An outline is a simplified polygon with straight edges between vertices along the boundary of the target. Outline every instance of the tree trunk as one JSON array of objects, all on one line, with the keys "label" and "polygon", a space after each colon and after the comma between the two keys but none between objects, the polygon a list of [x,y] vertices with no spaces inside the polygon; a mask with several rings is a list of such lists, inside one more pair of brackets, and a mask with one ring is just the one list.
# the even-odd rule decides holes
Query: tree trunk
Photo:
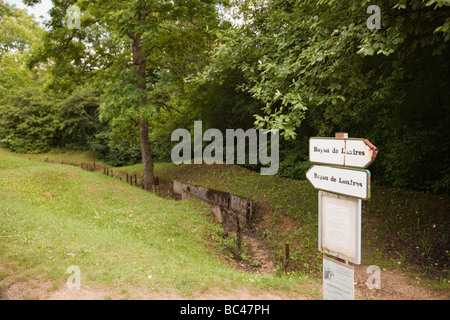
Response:
[{"label": "tree trunk", "polygon": [[[154,185],[154,180],[153,163],[149,137],[148,136],[149,131],[148,128],[148,122],[144,120],[139,119],[139,135],[142,158],[143,170],[143,188],[146,190],[152,190],[152,186]],[[138,67],[135,73],[136,75],[136,85],[138,89],[146,91],[146,57],[143,53],[142,48],[141,38],[140,34],[130,35],[133,40],[132,49],[133,64]],[[147,100],[145,97],[140,100],[140,106],[146,106]]]},{"label": "tree trunk", "polygon": [[143,181],[143,189],[148,190],[152,190],[152,186],[154,185],[154,179],[153,164],[152,155],[150,147],[150,143],[148,135],[148,125],[147,121],[141,120],[139,122],[139,130],[140,144],[142,156],[143,172],[144,170]]}]

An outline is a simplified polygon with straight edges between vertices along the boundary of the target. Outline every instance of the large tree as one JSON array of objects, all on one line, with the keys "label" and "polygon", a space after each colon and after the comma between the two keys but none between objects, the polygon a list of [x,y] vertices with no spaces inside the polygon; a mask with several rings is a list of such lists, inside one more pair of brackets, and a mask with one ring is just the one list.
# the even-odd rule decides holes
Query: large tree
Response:
[{"label": "large tree", "polygon": [[[346,1],[324,0],[319,1],[313,0],[296,1],[292,0],[247,0],[234,2],[242,5],[243,16],[248,20],[236,28],[231,28],[218,39],[211,67],[205,70],[203,77],[208,81],[215,77],[219,79],[223,76],[222,70],[229,68],[239,69],[244,73],[244,79],[239,88],[249,93],[264,104],[263,110],[265,114],[256,117],[257,125],[280,130],[287,137],[295,137],[295,130],[308,115],[321,134],[330,134],[340,126],[346,117],[354,115],[358,112],[359,102],[364,99],[381,101],[396,83],[403,80],[405,73],[404,66],[420,48],[432,47],[428,59],[448,53],[448,42],[450,38],[450,2],[442,0],[383,0],[379,2],[354,0]],[[381,29],[370,29],[367,24],[374,12],[366,10],[373,4],[377,4],[380,9]]]},{"label": "large tree", "polygon": [[[208,30],[216,27],[219,22],[215,0],[205,1],[176,0],[172,1],[157,0],[99,1],[55,1],[50,12],[51,20],[47,23],[48,31],[40,49],[31,62],[32,66],[41,61],[49,62],[52,67],[53,77],[49,87],[56,89],[69,89],[75,83],[85,81],[95,75],[97,84],[101,85],[104,92],[102,107],[102,117],[120,127],[121,124],[132,122],[138,130],[141,149],[143,169],[143,187],[149,191],[154,183],[152,152],[149,139],[149,121],[162,108],[175,108],[166,101],[162,101],[157,89],[163,77],[162,73],[172,73],[171,79],[178,81],[191,72],[196,71],[199,58],[203,53],[211,35]],[[75,4],[80,10],[80,28],[69,28],[67,23],[72,17],[67,16],[69,6]],[[30,6],[41,1],[38,0],[26,0]]]},{"label": "large tree", "polygon": [[5,99],[12,89],[21,86],[25,86],[31,79],[32,74],[26,67],[25,61],[31,46],[38,41],[43,32],[31,16],[27,14],[25,10],[19,9],[14,5],[10,5],[0,0],[0,101]]},{"label": "large tree", "polygon": [[[360,136],[370,139],[380,150],[377,160],[371,168],[375,181],[391,186],[431,191],[450,192],[450,163],[445,155],[450,148],[448,118],[450,111],[450,62],[450,2],[442,0],[382,0],[377,2],[354,0],[345,1],[327,0],[246,0],[234,2],[243,4],[243,23],[222,33],[215,47],[211,66],[204,70],[201,78],[206,84],[214,79],[219,83],[228,77],[229,70],[240,71],[243,76],[238,88],[259,101],[264,106],[255,118],[257,126],[278,129],[287,138],[285,150],[281,150],[280,169],[285,164],[298,169],[295,178],[304,178],[302,160],[308,159],[308,137],[312,135],[333,136],[335,132],[346,131],[353,137]],[[370,28],[374,12],[370,7],[375,4],[380,8],[380,28]],[[289,141],[297,136],[297,141]]]}]

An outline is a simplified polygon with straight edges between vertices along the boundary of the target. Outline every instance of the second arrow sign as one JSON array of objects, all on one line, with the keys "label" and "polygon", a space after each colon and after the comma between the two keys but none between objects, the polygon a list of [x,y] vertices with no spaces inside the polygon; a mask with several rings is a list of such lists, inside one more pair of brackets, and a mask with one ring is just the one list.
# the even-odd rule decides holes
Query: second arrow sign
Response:
[{"label": "second arrow sign", "polygon": [[361,169],[359,170],[330,167],[328,166],[314,165],[306,172],[306,177],[316,189],[354,197],[366,200],[370,199],[370,171]]}]

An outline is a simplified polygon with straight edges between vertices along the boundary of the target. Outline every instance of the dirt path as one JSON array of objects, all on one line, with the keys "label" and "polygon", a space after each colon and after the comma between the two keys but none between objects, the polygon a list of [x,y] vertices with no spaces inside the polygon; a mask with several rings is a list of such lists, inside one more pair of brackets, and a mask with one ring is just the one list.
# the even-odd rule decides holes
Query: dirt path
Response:
[{"label": "dirt path", "polygon": [[[4,288],[0,293],[0,300],[21,300],[28,299],[51,300],[165,300],[307,300],[318,299],[307,294],[299,294],[286,292],[278,290],[258,290],[253,292],[245,287],[234,288],[226,291],[216,288],[212,288],[206,292],[189,296],[184,296],[170,289],[166,289],[155,291],[145,288],[134,287],[121,290],[108,287],[82,285],[79,289],[68,288],[63,282],[56,290],[50,281],[32,279],[22,280],[15,280],[16,276],[12,275],[0,280],[0,287]],[[356,266],[355,271],[355,291],[356,299],[391,300],[450,300],[449,294],[432,290],[416,284],[411,280],[393,271],[381,271],[381,289],[369,290],[365,283],[368,277],[366,273],[367,266]],[[305,284],[305,292],[321,291],[321,284]]]},{"label": "dirt path", "polygon": [[255,260],[258,264],[258,272],[264,274],[273,274],[276,268],[276,265],[271,256],[269,247],[266,242],[260,239],[254,235],[244,233],[242,237],[243,237],[243,241],[247,244],[248,249],[254,262]]},{"label": "dirt path", "polygon": [[219,288],[212,288],[205,292],[188,296],[181,295],[172,289],[164,289],[153,291],[148,288],[139,287],[125,288],[117,288],[87,285],[81,285],[80,288],[70,288],[63,282],[55,289],[51,281],[47,281],[40,279],[36,279],[16,280],[16,276],[12,275],[0,280],[0,287],[4,289],[0,293],[0,300],[304,300],[311,299],[311,296],[289,293],[278,290],[261,290],[251,291],[246,287],[237,287],[226,291]]},{"label": "dirt path", "polygon": [[430,288],[418,283],[418,281],[405,276],[398,272],[389,270],[380,270],[380,289],[369,289],[366,283],[372,274],[366,265],[362,265],[358,266],[354,266],[355,278],[355,295],[362,299],[387,300],[450,300],[450,293]]},{"label": "dirt path", "polygon": [[[165,289],[157,291],[153,291],[148,288],[135,287],[127,288],[116,288],[101,286],[83,285],[78,289],[72,289],[67,287],[66,283],[62,283],[55,288],[53,282],[34,278],[30,279],[23,274],[9,271],[0,262],[0,274],[7,275],[0,279],[0,300],[21,300],[28,299],[51,300],[135,300],[312,300],[321,298],[322,286],[319,282],[311,282],[304,284],[304,294],[273,289],[269,290],[260,290],[243,287],[232,288],[225,290],[218,288],[212,288],[204,292],[190,296],[184,296],[171,289]],[[355,298],[361,300],[450,300],[449,292],[439,291],[428,288],[405,276],[398,272],[387,270],[380,270],[381,279],[381,289],[369,289],[366,283],[372,274],[366,265],[354,266],[355,276]],[[271,257],[268,245],[254,233],[243,233],[243,238],[254,261],[258,261],[258,268],[247,271],[269,275],[275,273],[276,265]],[[237,269],[241,267],[239,261],[235,261]]]}]

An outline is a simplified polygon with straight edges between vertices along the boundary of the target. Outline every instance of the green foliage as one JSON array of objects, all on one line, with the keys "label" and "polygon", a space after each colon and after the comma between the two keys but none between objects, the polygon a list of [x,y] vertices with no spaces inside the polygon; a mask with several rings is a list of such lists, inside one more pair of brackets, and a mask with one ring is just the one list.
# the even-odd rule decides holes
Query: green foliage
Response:
[{"label": "green foliage", "polygon": [[44,32],[38,27],[38,25],[26,11],[4,2],[3,0],[0,0],[0,59],[5,53],[17,50],[17,51],[24,52],[34,43],[35,43]]},{"label": "green foliage", "polygon": [[111,137],[111,128],[106,127],[103,131],[95,135],[95,138],[89,144],[89,148],[94,151],[104,160],[110,165],[115,167],[132,165],[141,162],[141,155],[139,143],[135,140],[133,141],[118,139],[113,140]]},{"label": "green foliage", "polygon": [[[122,141],[132,141],[128,138],[138,133],[142,156],[144,175],[144,188],[149,189],[153,182],[152,151],[150,147],[149,136],[161,137],[162,141],[167,141],[167,132],[160,129],[167,124],[167,116],[174,110],[179,110],[178,99],[181,93],[173,93],[178,89],[182,90],[183,78],[193,72],[197,72],[203,64],[204,51],[214,35],[208,30],[218,27],[216,4],[221,1],[191,1],[177,0],[168,2],[159,0],[149,1],[138,0],[98,2],[80,1],[76,3],[82,12],[80,29],[68,29],[65,14],[72,1],[53,1],[53,8],[50,13],[51,19],[47,26],[49,30],[44,38],[40,47],[36,49],[29,65],[33,66],[40,62],[51,62],[51,75],[48,87],[52,89],[70,91],[88,78],[95,78],[95,84],[104,91],[101,99],[100,118],[111,126],[113,136],[123,133],[118,139]],[[40,1],[27,0],[29,5]],[[122,163],[124,159],[117,159]]]},{"label": "green foliage", "polygon": [[444,154],[450,145],[441,137],[448,136],[448,88],[450,84],[448,71],[449,9],[447,1],[383,1],[377,4],[381,9],[381,29],[370,30],[366,25],[369,1],[288,1],[274,0],[262,3],[250,1],[255,8],[248,10],[249,1],[243,2],[243,13],[248,16],[247,22],[219,34],[211,59],[211,65],[199,75],[197,81],[222,83],[231,70],[238,70],[243,74],[237,89],[249,94],[262,104],[261,112],[255,112],[256,126],[280,129],[285,139],[300,137],[299,144],[283,144],[280,153],[280,175],[304,179],[303,172],[307,165],[306,136],[334,136],[334,132],[345,131],[352,137],[365,137],[372,141],[380,150],[378,159],[371,168],[375,183],[438,192],[448,192],[449,164]]},{"label": "green foliage", "polygon": [[31,79],[31,73],[26,67],[25,63],[31,46],[36,43],[43,34],[43,30],[39,28],[36,22],[27,14],[25,10],[18,9],[14,6],[9,5],[2,0],[0,0],[0,102],[6,98],[7,96],[15,87],[26,86]]},{"label": "green foliage", "polygon": [[405,10],[394,9],[395,1],[385,1],[379,4],[383,13],[382,18],[383,28],[373,31],[366,27],[368,1],[309,1],[295,2],[274,0],[267,2],[252,14],[252,22],[237,28],[233,28],[220,35],[214,52],[212,67],[205,70],[202,77],[220,79],[225,68],[232,67],[243,71],[246,81],[239,87],[263,103],[264,114],[256,117],[257,125],[280,129],[286,138],[295,138],[295,130],[305,118],[307,109],[315,120],[317,130],[322,134],[330,134],[343,122],[343,118],[357,113],[357,102],[363,99],[380,99],[403,75],[402,65],[417,46],[432,46],[440,50],[445,49],[446,35],[443,31],[448,15],[448,7],[440,7],[434,10],[420,1],[411,1],[404,4]]},{"label": "green foliage", "polygon": [[191,110],[191,116],[193,120],[202,120],[203,125],[207,128],[215,128],[224,132],[228,128],[237,128],[248,129],[253,127],[253,114],[260,113],[261,103],[255,99],[250,94],[235,89],[244,81],[242,72],[238,70],[229,69],[222,72],[222,78],[220,82],[212,79],[210,81],[198,82],[196,78],[186,84],[188,110]]},{"label": "green foliage", "polygon": [[3,54],[0,58],[0,102],[6,98],[10,94],[13,89],[17,87],[21,87],[29,85],[31,78],[31,73],[28,69],[25,64],[24,56],[19,52],[9,52]]},{"label": "green foliage", "polygon": [[449,135],[450,93],[448,89],[450,82],[448,73],[441,70],[450,70],[450,64],[448,58],[450,51],[448,47],[442,54],[429,59],[433,48],[423,48],[415,51],[408,63],[402,64],[405,71],[403,81],[397,83],[381,102],[365,102],[360,104],[358,115],[344,120],[348,123],[342,130],[347,130],[355,135],[365,136],[380,149],[377,159],[370,168],[374,182],[379,184],[431,192],[449,193],[449,176],[450,164],[447,154],[450,149]]},{"label": "green foliage", "polygon": [[57,111],[57,105],[61,101],[61,97],[50,93],[46,94],[40,92],[41,82],[32,80],[38,78],[38,72],[34,73],[27,69],[25,63],[31,46],[37,42],[43,33],[31,16],[27,15],[25,11],[0,1],[0,124],[0,141],[12,150],[19,152],[40,152],[45,151],[57,144],[58,134],[58,128],[61,118]]},{"label": "green foliage", "polygon": [[57,145],[59,135],[58,128],[61,123],[61,117],[57,109],[57,105],[62,100],[58,97],[50,94],[41,94],[38,87],[35,85],[16,90],[15,94],[11,95],[8,100],[4,105],[0,105],[0,132],[1,142],[6,146],[15,152],[28,153],[33,153],[46,151]]},{"label": "green foliage", "polygon": [[[96,85],[104,91],[101,101],[101,117],[116,127],[124,122],[142,120],[150,121],[161,108],[171,107],[165,99],[162,104],[160,97],[153,92],[163,72],[170,72],[173,80],[172,87],[181,84],[183,77],[198,70],[204,63],[200,58],[204,55],[205,48],[213,35],[207,30],[218,24],[214,7],[216,1],[203,2],[199,1],[172,1],[174,2],[130,0],[126,1],[94,2],[86,1],[76,2],[82,13],[80,29],[67,29],[64,13],[72,1],[53,1],[54,8],[50,13],[52,18],[48,25],[49,31],[45,36],[40,46],[36,49],[30,62],[30,67],[40,62],[53,62],[49,83],[49,87],[58,90],[69,90],[86,79],[95,77]],[[139,38],[143,49],[140,57],[134,56],[130,47]],[[142,76],[138,59],[144,60],[147,69]],[[140,82],[147,82],[146,91],[139,87]],[[29,0],[29,5],[39,1]],[[60,47],[66,49],[61,52]],[[146,99],[148,103],[142,103]]]},{"label": "green foliage", "polygon": [[308,151],[307,149],[308,143],[304,137],[303,139],[290,140],[286,141],[280,141],[280,162],[279,167],[278,176],[291,178],[298,179],[304,179],[306,172],[312,165],[308,160]]},{"label": "green foliage", "polygon": [[58,129],[61,133],[59,144],[70,149],[84,150],[93,139],[96,133],[99,132],[102,126],[98,118],[99,98],[100,94],[99,92],[95,92],[91,89],[80,87],[72,94],[62,101],[58,109],[61,117],[61,123]]},{"label": "green foliage", "polygon": [[[374,183],[444,193],[449,192],[450,164],[447,160],[449,100],[448,96],[450,23],[448,0],[384,0],[376,4],[381,8],[381,30],[369,30],[366,25],[368,1],[297,1],[271,0],[227,1],[239,9],[243,24],[220,23],[215,6],[221,1],[171,1],[173,2],[130,0],[103,2],[77,1],[82,13],[80,29],[67,29],[65,13],[70,1],[55,1],[42,41],[36,44],[43,31],[22,11],[0,2],[0,49],[0,109],[4,116],[0,133],[2,141],[15,150],[45,150],[50,147],[92,148],[116,165],[133,163],[140,158],[138,133],[139,119],[149,123],[151,147],[156,161],[170,161],[171,132],[178,128],[191,128],[194,120],[203,120],[203,128],[278,128],[288,141],[281,142],[279,175],[303,180],[308,164],[307,138],[313,136],[333,136],[336,131],[346,131],[353,137],[366,137],[380,149],[378,159],[371,168]],[[60,96],[42,92],[32,85],[33,77],[47,80],[44,89],[66,92]],[[136,56],[131,49],[139,37],[142,47],[141,57]],[[79,85],[87,82],[101,89],[102,96]],[[27,60],[29,66],[40,66],[32,73],[24,67]],[[29,86],[29,95],[14,88]],[[138,61],[145,59],[145,70],[141,70]],[[31,5],[39,0],[26,0]]]},{"label": "green foliage", "polygon": [[0,141],[7,147],[16,152],[25,153],[37,153],[60,147],[71,149],[86,150],[90,142],[95,139],[95,134],[103,128],[98,119],[98,93],[86,88],[80,88],[71,95],[65,95],[41,91],[43,79],[36,81],[30,81],[26,87],[15,89],[0,106]]}]

